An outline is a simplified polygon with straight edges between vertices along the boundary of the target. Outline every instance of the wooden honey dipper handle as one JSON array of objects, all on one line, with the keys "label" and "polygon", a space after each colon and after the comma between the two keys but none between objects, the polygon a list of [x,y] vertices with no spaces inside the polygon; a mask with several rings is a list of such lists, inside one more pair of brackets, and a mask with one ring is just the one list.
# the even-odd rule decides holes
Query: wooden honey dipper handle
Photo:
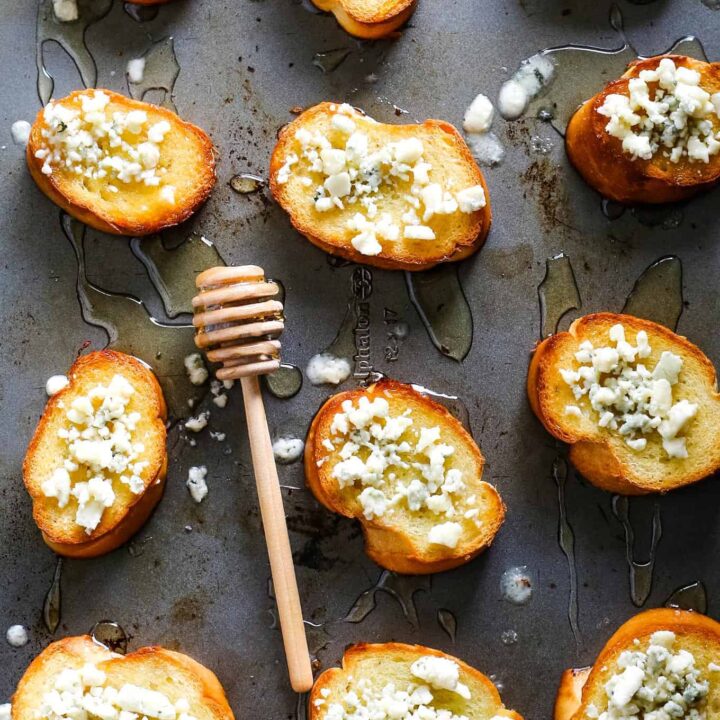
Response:
[{"label": "wooden honey dipper handle", "polygon": [[309,691],[314,684],[298,589],[296,580],[283,503],[258,377],[242,377],[241,382],[252,458],[262,519],[270,563],[275,595],[283,638],[291,685],[297,693]]},{"label": "wooden honey dipper handle", "polygon": [[209,359],[225,365],[215,373],[219,380],[240,379],[242,387],[251,453],[260,508],[291,685],[294,691],[301,693],[309,691],[313,684],[313,676],[281,492],[258,376],[279,368],[279,344],[275,337],[283,330],[282,304],[271,298],[279,292],[277,284],[265,281],[263,270],[256,266],[209,268],[195,279],[200,292],[193,300],[194,315],[193,322],[197,329],[195,340],[198,347],[206,351]]}]

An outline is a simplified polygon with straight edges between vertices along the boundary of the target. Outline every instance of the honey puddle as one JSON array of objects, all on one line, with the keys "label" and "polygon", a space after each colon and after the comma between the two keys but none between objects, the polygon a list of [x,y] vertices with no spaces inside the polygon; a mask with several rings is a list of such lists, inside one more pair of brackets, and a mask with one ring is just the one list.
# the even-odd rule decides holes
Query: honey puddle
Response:
[{"label": "honey puddle", "polygon": [[75,253],[78,269],[76,289],[83,319],[89,324],[103,329],[108,335],[107,347],[136,356],[148,365],[158,378],[163,390],[171,418],[175,419],[185,416],[189,411],[187,400],[196,389],[189,381],[184,366],[184,358],[189,354],[197,351],[193,340],[194,330],[189,321],[177,324],[162,321],[152,316],[142,301],[130,295],[108,292],[90,282],[86,276],[84,240],[86,231],[85,226],[61,212],[61,226]]},{"label": "honey puddle", "polygon": [[698,612],[706,615],[708,607],[708,599],[705,585],[700,581],[696,581],[688,585],[679,588],[672,593],[665,603],[665,607],[674,608]]},{"label": "honey puddle", "polygon": [[[168,37],[152,45],[150,49],[144,54],[145,64],[142,81],[138,83],[128,82],[128,89],[131,97],[137,100],[145,100],[160,105],[173,111],[177,111],[174,101],[174,88],[180,69],[174,49],[174,41],[172,37]],[[146,97],[152,92],[161,92],[161,98]]]},{"label": "honey puddle", "polygon": [[57,561],[51,584],[44,601],[42,614],[45,626],[50,633],[54,634],[60,624],[62,601],[61,592],[61,583],[63,563],[63,558],[57,555]]},{"label": "honey puddle", "polygon": [[575,550],[575,536],[567,516],[567,507],[565,495],[568,473],[568,464],[565,458],[559,455],[553,462],[552,473],[557,488],[559,512],[558,529],[558,543],[567,560],[569,579],[569,591],[567,615],[571,630],[578,649],[582,643],[579,626],[578,580]]},{"label": "honey puddle", "polygon": [[112,0],[77,0],[79,19],[71,22],[59,22],[55,16],[53,8],[53,0],[40,0],[37,17],[36,35],[37,90],[41,104],[45,105],[52,98],[54,87],[54,80],[44,64],[44,55],[46,43],[55,41],[72,60],[78,71],[83,86],[87,88],[95,86],[97,81],[97,66],[85,42],[85,35],[88,28],[108,14],[112,5]]},{"label": "honey puddle", "polygon": [[173,247],[168,247],[163,237],[156,235],[145,238],[132,238],[131,243],[131,250],[146,268],[150,281],[162,299],[166,315],[171,319],[183,314],[192,314],[192,299],[197,293],[195,278],[202,271],[212,266],[226,265],[214,244],[203,236],[193,234]]},{"label": "honey puddle", "polygon": [[437,621],[440,627],[445,631],[452,642],[455,643],[457,632],[457,620],[454,614],[449,610],[440,608],[437,612]]},{"label": "honey puddle", "polygon": [[629,571],[631,600],[636,607],[640,607],[645,604],[651,592],[657,547],[662,536],[662,523],[659,502],[654,504],[652,520],[652,530],[648,560],[643,562],[636,560],[634,555],[635,533],[630,518],[630,499],[625,496],[614,495],[612,499],[612,507],[613,513],[623,526],[626,545],[626,559]]},{"label": "honey puddle", "polygon": [[681,260],[675,256],[665,256],[652,263],[637,280],[625,303],[622,312],[631,315],[649,320],[665,326],[673,330],[677,330],[677,325],[684,306],[682,282],[683,275]]},{"label": "honey puddle", "polygon": [[462,361],[470,351],[473,339],[473,320],[472,313],[459,279],[458,263],[445,263],[427,271],[417,272],[406,272],[405,277],[409,297],[426,329],[433,344],[442,354],[457,361]]},{"label": "honey puddle", "polygon": [[544,339],[557,332],[561,319],[571,310],[582,308],[582,302],[570,259],[565,253],[561,253],[546,260],[546,274],[538,288],[541,319],[541,338]]},{"label": "honey puddle", "polygon": [[105,620],[97,623],[91,629],[89,634],[94,642],[103,646],[112,652],[124,655],[127,653],[128,639],[127,633],[117,622]]},{"label": "honey puddle", "polygon": [[357,599],[344,619],[348,623],[361,623],[377,606],[376,596],[377,592],[385,592],[397,601],[405,618],[414,629],[421,627],[414,599],[416,593],[422,591],[429,591],[431,584],[430,576],[415,576],[399,575],[384,569],[376,584],[362,593]]},{"label": "honey puddle", "polygon": [[123,7],[124,11],[134,20],[137,22],[145,22],[153,20],[158,16],[159,10],[159,5],[140,5],[129,2],[124,2]]}]

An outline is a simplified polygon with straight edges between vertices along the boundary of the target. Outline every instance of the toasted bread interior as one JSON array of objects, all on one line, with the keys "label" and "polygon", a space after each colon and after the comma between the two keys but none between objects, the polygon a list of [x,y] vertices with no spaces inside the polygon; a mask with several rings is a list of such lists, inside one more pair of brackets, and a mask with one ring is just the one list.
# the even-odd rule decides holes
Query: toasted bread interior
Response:
[{"label": "toasted bread interior", "polygon": [[[119,544],[126,538],[116,531],[127,523],[135,526],[138,514],[143,520],[159,499],[166,469],[165,425],[166,409],[161,390],[152,372],[136,359],[118,352],[100,351],[80,357],[69,371],[70,384],[49,400],[28,449],[23,468],[24,483],[33,499],[34,518],[49,544],[55,543],[59,548],[76,545],[81,546],[109,535]],[[153,500],[150,509],[143,506],[146,496]],[[139,505],[142,512],[134,512]]]},{"label": "toasted bread interior", "polygon": [[86,705],[102,697],[102,707],[92,704],[99,712],[88,712],[89,717],[100,716],[110,720],[121,717],[121,711],[134,712],[151,720],[175,718],[186,720],[232,720],[233,716],[220,683],[212,672],[187,656],[158,647],[147,647],[124,656],[113,653],[86,636],[68,638],[52,643],[32,662],[19,684],[13,699],[12,712],[13,720],[36,720],[43,717],[57,717],[50,709],[64,707],[70,712],[84,699]]},{"label": "toasted bread interior", "polygon": [[346,104],[322,103],[304,113],[282,131],[271,161],[271,188],[278,201],[289,214],[295,227],[312,241],[327,251],[353,260],[390,268],[421,269],[445,260],[458,259],[479,247],[488,231],[490,222],[489,200],[484,180],[465,143],[453,127],[441,121],[429,120],[420,125],[389,125],[378,123]]},{"label": "toasted bread interior", "polygon": [[446,409],[408,386],[392,381],[383,381],[367,388],[341,393],[330,399],[314,419],[306,446],[306,474],[310,487],[318,499],[330,509],[345,516],[359,519],[363,525],[370,555],[382,566],[402,572],[431,572],[452,567],[468,560],[489,544],[503,521],[504,507],[496,490],[482,479],[484,459],[471,436]]},{"label": "toasted bread interior", "polygon": [[203,130],[183,121],[167,109],[131,99],[110,91],[93,89],[73,92],[65,98],[50,102],[38,115],[31,131],[27,153],[31,173],[43,191],[62,207],[82,221],[104,231],[139,235],[152,233],[183,221],[206,199],[215,182],[213,145]]},{"label": "toasted bread interior", "polygon": [[642,718],[662,717],[662,711],[672,710],[672,717],[710,720],[720,715],[720,625],[711,619],[693,612],[671,609],[659,609],[640,613],[622,626],[609,641],[601,652],[583,686],[581,700],[572,713],[557,720],[621,717],[634,705]]},{"label": "toasted bread interior", "polygon": [[[531,405],[545,426],[554,436],[571,444],[571,459],[588,479],[612,491],[627,492],[663,492],[707,476],[720,466],[720,398],[717,393],[715,371],[707,357],[686,339],[655,323],[625,315],[600,313],[577,319],[567,332],[551,337],[539,346],[532,360],[528,383]],[[645,385],[630,381],[627,392],[615,396],[623,398],[642,397],[644,404],[628,405],[627,412],[619,411],[620,401],[610,406],[591,401],[592,389],[585,393],[582,380],[568,382],[567,375],[601,362],[600,356],[619,347],[611,338],[612,327],[624,327],[625,342],[636,349],[644,344],[648,349],[624,366],[637,370],[641,364],[649,374]],[[670,367],[675,362],[681,363],[676,382],[659,389],[667,393],[660,401],[655,393],[655,379],[665,377],[662,367]],[[683,424],[673,433],[672,417],[684,407],[689,410]],[[616,372],[599,374],[599,385],[609,386],[614,376],[620,382],[626,380]],[[631,426],[635,419],[649,422],[644,428],[628,432],[627,421]],[[603,417],[608,410],[614,416],[610,423],[602,428]],[[589,342],[594,360],[586,362],[587,346]],[[661,411],[654,407],[656,401],[665,406]],[[576,395],[579,383],[583,394]]]},{"label": "toasted bread interior", "polygon": [[720,94],[720,65],[696,60],[685,56],[668,55],[642,59],[630,65],[626,73],[584,104],[572,118],[567,128],[566,145],[570,160],[589,183],[605,196],[623,202],[659,203],[679,200],[713,184],[720,178]]},{"label": "toasted bread interior", "polygon": [[[397,643],[361,644],[350,647],[343,656],[342,669],[336,668],[325,671],[317,680],[309,697],[310,719],[315,720],[349,720],[360,717],[428,718],[488,720],[495,718],[509,718],[523,720],[519,714],[504,707],[496,688],[486,676],[458,659],[427,647]],[[360,708],[374,709],[377,714],[354,714],[356,697]],[[380,708],[392,712],[396,714],[382,715]]]}]

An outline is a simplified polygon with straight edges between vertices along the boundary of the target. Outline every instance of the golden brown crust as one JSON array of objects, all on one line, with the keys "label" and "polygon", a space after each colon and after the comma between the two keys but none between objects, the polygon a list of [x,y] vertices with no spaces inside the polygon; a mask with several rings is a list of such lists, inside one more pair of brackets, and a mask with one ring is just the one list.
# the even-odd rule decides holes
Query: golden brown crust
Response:
[{"label": "golden brown crust", "polygon": [[[574,320],[568,331],[551,336],[537,346],[531,359],[527,380],[527,393],[532,410],[551,435],[570,445],[569,459],[580,473],[595,485],[610,492],[628,495],[664,492],[701,480],[720,468],[719,432],[720,397],[717,392],[715,369],[710,361],[697,346],[663,326],[632,316],[609,313],[596,313]],[[682,357],[685,363],[683,371],[692,381],[693,396],[693,402],[701,402],[700,411],[688,433],[689,459],[675,459],[645,467],[636,462],[629,463],[627,458],[629,451],[615,433],[598,428],[595,422],[575,422],[565,414],[565,406],[576,402],[559,372],[582,340],[594,333],[607,330],[619,322],[633,334],[641,330],[647,331],[651,345],[671,350]],[[697,438],[701,449],[691,449],[693,440]],[[634,460],[644,457],[640,452]]]},{"label": "golden brown crust", "polygon": [[[71,384],[49,399],[28,447],[23,465],[23,481],[33,500],[33,516],[48,546],[58,553],[70,557],[94,557],[108,552],[123,544],[143,525],[162,496],[167,469],[166,436],[165,423],[167,409],[160,385],[154,375],[142,362],[131,356],[111,350],[102,350],[79,357],[70,369],[68,376]],[[55,458],[58,450],[53,432],[66,425],[64,400],[73,398],[74,394],[88,383],[108,382],[116,372],[128,379],[136,390],[137,400],[135,407],[143,416],[143,441],[147,448],[142,457],[150,463],[142,474],[146,488],[141,494],[133,494],[126,488],[114,487],[117,497],[112,507],[106,509],[99,525],[89,534],[72,521],[70,508],[59,509],[55,498],[46,498],[41,489],[41,484],[54,468],[49,461]]]},{"label": "golden brown crust", "polygon": [[478,483],[484,505],[482,528],[473,533],[465,530],[464,538],[456,548],[439,547],[431,553],[421,549],[403,525],[383,518],[366,520],[356,499],[350,499],[338,489],[337,481],[332,477],[330,464],[323,460],[331,455],[321,442],[330,436],[330,425],[346,399],[354,401],[363,396],[371,397],[381,393],[399,405],[432,414],[435,424],[451,430],[458,443],[472,458],[471,462],[480,479],[485,461],[480,450],[470,434],[447,409],[405,384],[388,379],[367,387],[339,393],[328,399],[313,419],[306,440],[304,459],[306,483],[318,501],[331,511],[360,521],[367,554],[381,567],[403,574],[428,574],[452,569],[470,561],[488,547],[504,521],[505,507],[496,488],[485,482]]},{"label": "golden brown crust", "polygon": [[[620,627],[607,642],[589,672],[585,669],[578,671],[566,671],[563,675],[558,694],[558,701],[562,699],[560,716],[557,703],[555,720],[581,720],[586,717],[585,710],[595,694],[603,688],[620,653],[624,650],[631,649],[636,639],[649,639],[654,632],[664,630],[674,632],[679,639],[692,642],[694,647],[702,648],[714,653],[713,658],[720,649],[720,624],[710,618],[698,613],[676,609],[661,608],[646,611],[634,616]],[[572,679],[567,673],[580,672],[575,679],[576,686],[571,688]]]},{"label": "golden brown crust", "polygon": [[[29,170],[38,187],[58,206],[80,221],[98,230],[113,234],[140,236],[152,234],[184,222],[206,201],[216,182],[215,170],[216,154],[212,142],[206,133],[196,126],[183,120],[166,108],[131,99],[108,90],[102,90],[110,99],[110,106],[122,111],[143,109],[153,121],[166,120],[171,124],[171,129],[163,142],[163,160],[168,168],[168,176],[176,184],[175,203],[168,203],[159,199],[156,188],[142,188],[135,183],[132,190],[126,189],[114,195],[103,191],[107,184],[99,179],[86,188],[76,175],[55,169],[48,176],[42,172],[43,161],[34,156],[42,143],[42,131],[46,127],[42,109],[38,114],[33,124],[27,146],[26,155]],[[95,91],[83,90],[74,92],[57,102],[70,105],[78,97]]]},{"label": "golden brown crust", "polygon": [[320,9],[334,14],[339,24],[350,34],[363,39],[377,39],[389,36],[406,23],[416,8],[417,0],[383,0],[371,2],[355,0],[311,0]]},{"label": "golden brown crust", "polygon": [[633,159],[622,150],[622,142],[605,131],[608,118],[596,112],[610,93],[628,94],[628,82],[643,70],[654,69],[662,58],[671,58],[676,64],[701,72],[701,86],[711,94],[720,91],[720,64],[703,62],[686,56],[664,55],[635,61],[628,68],[621,78],[610,83],[600,92],[580,106],[569,122],[566,133],[566,148],[569,159],[588,184],[605,197],[623,203],[664,203],[682,200],[709,188],[720,180],[720,156],[713,156],[707,164],[700,162],[691,163],[685,159],[675,164],[657,154],[651,160]]},{"label": "golden brown crust", "polygon": [[582,695],[582,690],[592,669],[591,667],[569,669],[563,672],[557,694],[554,709],[553,720],[570,720],[580,704]]},{"label": "golden brown crust", "polygon": [[461,674],[461,681],[469,685],[481,687],[487,698],[483,706],[489,714],[487,720],[493,715],[514,720],[524,720],[520,714],[504,707],[499,692],[491,680],[478,670],[456,657],[428,647],[394,642],[373,644],[361,643],[348,647],[343,656],[340,668],[331,668],[323,672],[317,679],[312,689],[308,700],[309,716],[310,720],[320,720],[323,705],[316,705],[316,701],[323,700],[328,691],[332,691],[334,685],[346,677],[359,680],[363,675],[358,666],[364,661],[375,656],[380,661],[391,663],[400,659],[410,664],[420,657],[429,655],[448,659],[458,664]]},{"label": "golden brown crust", "polygon": [[[32,661],[19,683],[12,701],[13,720],[35,720],[43,693],[48,691],[51,678],[64,669],[70,667],[80,668],[87,663],[95,665],[107,674],[109,683],[117,687],[129,681],[142,686],[144,679],[161,674],[155,682],[163,683],[167,677],[172,676],[175,691],[188,693],[192,712],[203,716],[198,720],[234,720],[233,714],[219,680],[211,671],[187,655],[155,646],[145,647],[123,656],[111,652],[87,635],[66,638],[52,643]],[[165,691],[165,687],[160,684],[160,690]],[[170,696],[175,701],[181,697]]]},{"label": "golden brown crust", "polygon": [[305,111],[280,131],[270,164],[270,188],[274,197],[287,213],[293,226],[311,242],[324,251],[351,261],[385,269],[417,271],[428,269],[442,262],[452,262],[464,259],[481,248],[490,230],[492,215],[489,191],[484,177],[464,140],[455,127],[445,121],[429,119],[418,125],[405,125],[377,124],[390,136],[398,139],[420,133],[425,137],[440,137],[446,145],[446,150],[455,165],[463,167],[469,175],[469,184],[482,186],[487,204],[480,210],[469,215],[463,214],[462,220],[445,220],[443,226],[452,243],[449,248],[442,237],[435,241],[410,241],[386,243],[381,253],[374,256],[361,254],[349,243],[349,232],[337,233],[319,213],[306,213],[298,207],[296,198],[288,191],[288,184],[278,184],[276,177],[290,150],[296,131],[332,114],[331,108],[338,107],[340,103],[323,102]]}]

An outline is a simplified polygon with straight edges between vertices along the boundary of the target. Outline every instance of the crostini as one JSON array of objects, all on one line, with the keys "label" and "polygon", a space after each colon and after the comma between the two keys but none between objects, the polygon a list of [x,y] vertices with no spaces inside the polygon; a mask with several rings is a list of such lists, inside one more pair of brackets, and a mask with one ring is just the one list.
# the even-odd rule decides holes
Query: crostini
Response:
[{"label": "crostini", "polygon": [[233,720],[233,714],[219,680],[210,670],[186,655],[155,646],[142,648],[125,656],[112,652],[88,636],[75,636],[53,642],[33,660],[20,681],[12,700],[12,720],[29,720],[67,718],[102,718],[108,720],[143,718],[150,720]]},{"label": "crostini", "polygon": [[473,439],[458,420],[443,407],[410,386],[387,379],[367,387],[339,393],[325,403],[313,420],[307,437],[304,460],[307,484],[319,502],[332,511],[361,522],[368,555],[382,567],[399,573],[424,574],[448,570],[467,562],[489,546],[504,520],[505,507],[496,489],[482,479],[484,459]]},{"label": "crostini", "polygon": [[39,112],[31,130],[27,148],[27,160],[30,172],[40,189],[62,209],[89,226],[108,233],[138,236],[151,234],[185,221],[206,201],[215,183],[215,150],[207,134],[199,128],[182,120],[169,110],[106,90],[88,89],[74,92],[62,99],[52,101]]},{"label": "crostini", "polygon": [[491,220],[489,197],[483,176],[459,132],[449,123],[432,119],[418,125],[392,125],[379,123],[348,105],[325,102],[307,110],[281,131],[270,164],[270,187],[275,198],[286,211],[296,229],[324,251],[352,261],[389,269],[423,270],[442,262],[460,260],[479,250],[487,235]]},{"label": "crostini", "polygon": [[709,719],[717,717],[720,706],[720,624],[701,614],[675,609],[657,609],[640,613],[621,626],[604,647],[592,668],[565,671],[558,691],[554,720],[608,720],[627,717],[660,720],[664,718]]},{"label": "crostini", "polygon": [[569,159],[584,179],[604,197],[623,203],[663,203],[682,200],[716,184],[720,178],[720,64],[703,62],[686,56],[666,55],[638,60],[631,64],[622,77],[608,84],[603,90],[580,106],[569,122],[566,134],[566,148]]},{"label": "crostini", "polygon": [[417,0],[311,0],[317,7],[324,11],[333,13],[337,21],[345,31],[354,36],[364,39],[377,39],[388,36],[404,25],[415,10]]},{"label": "crostini", "polygon": [[549,337],[535,349],[529,368],[527,387],[531,407],[546,429],[554,436],[570,445],[569,457],[579,472],[596,486],[614,493],[633,495],[655,492],[663,493],[705,478],[720,468],[720,396],[717,391],[715,370],[709,359],[692,343],[663,326],[628,315],[599,313],[582,317],[573,322],[568,331]]},{"label": "crostini", "polygon": [[160,499],[164,488],[167,463],[165,419],[166,407],[161,389],[153,373],[141,361],[122,353],[105,350],[80,356],[68,373],[69,383],[49,399],[27,451],[23,466],[24,483],[33,501],[33,515],[46,543],[59,554],[70,557],[91,557],[107,553],[127,541],[144,523]]},{"label": "crostini", "polygon": [[400,720],[419,718],[434,720],[498,720],[504,719],[523,720],[519,713],[505,708],[496,687],[488,677],[459,659],[427,647],[392,642],[383,644],[358,644],[347,649],[343,655],[342,668],[331,668],[322,673],[315,683],[309,698],[309,720],[353,720],[357,718],[396,718]]}]

